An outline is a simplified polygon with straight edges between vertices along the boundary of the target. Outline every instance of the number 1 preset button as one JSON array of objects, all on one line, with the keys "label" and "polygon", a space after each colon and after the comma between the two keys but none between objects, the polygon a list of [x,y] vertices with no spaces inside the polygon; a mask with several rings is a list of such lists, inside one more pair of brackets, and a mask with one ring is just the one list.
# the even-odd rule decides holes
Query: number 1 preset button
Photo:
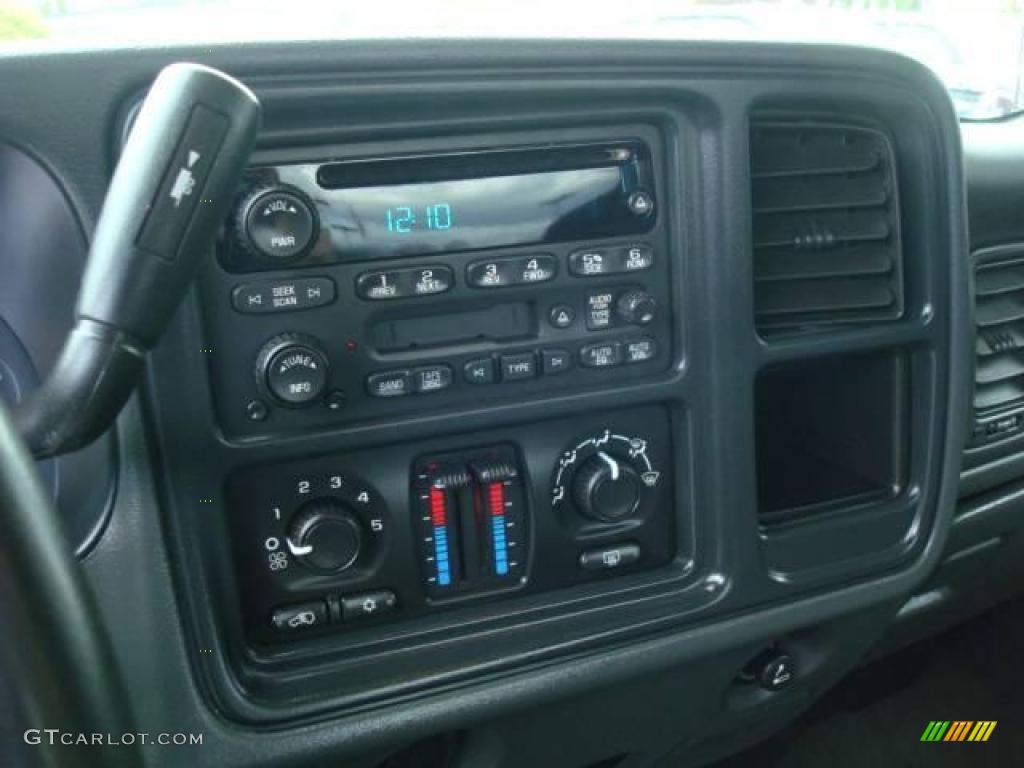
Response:
[{"label": "number 1 preset button", "polygon": [[376,301],[418,297],[440,294],[451,290],[454,284],[454,273],[449,267],[438,265],[406,269],[382,271],[374,271],[361,274],[356,280],[356,294],[364,300]]}]

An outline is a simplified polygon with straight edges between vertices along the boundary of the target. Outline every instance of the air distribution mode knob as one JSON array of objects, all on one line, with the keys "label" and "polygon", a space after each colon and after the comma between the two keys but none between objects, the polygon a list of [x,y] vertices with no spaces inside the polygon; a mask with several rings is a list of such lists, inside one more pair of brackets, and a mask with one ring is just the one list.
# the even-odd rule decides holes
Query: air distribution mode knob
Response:
[{"label": "air distribution mode knob", "polygon": [[617,522],[629,517],[636,512],[639,503],[641,488],[639,475],[630,464],[603,450],[587,459],[577,471],[573,481],[574,498],[580,511],[590,518],[605,522]]},{"label": "air distribution mode knob", "polygon": [[327,357],[316,339],[300,334],[286,333],[273,338],[264,345],[257,357],[255,373],[259,387],[279,403],[291,407],[302,407],[318,400],[325,390],[328,380],[329,366]]},{"label": "air distribution mode knob", "polygon": [[616,304],[616,310],[619,317],[625,322],[638,325],[646,325],[654,320],[657,304],[654,298],[642,290],[630,290],[620,296]]},{"label": "air distribution mode knob", "polygon": [[342,502],[332,499],[313,500],[301,509],[291,521],[287,538],[287,545],[291,554],[304,565],[320,573],[340,573],[353,565],[357,559],[363,546],[363,528],[356,515]]},{"label": "air distribution mode knob", "polygon": [[290,187],[277,186],[260,188],[248,195],[239,208],[236,225],[240,243],[254,255],[266,259],[281,262],[291,261],[305,254],[315,242],[319,229],[319,221],[315,206],[304,193]]}]

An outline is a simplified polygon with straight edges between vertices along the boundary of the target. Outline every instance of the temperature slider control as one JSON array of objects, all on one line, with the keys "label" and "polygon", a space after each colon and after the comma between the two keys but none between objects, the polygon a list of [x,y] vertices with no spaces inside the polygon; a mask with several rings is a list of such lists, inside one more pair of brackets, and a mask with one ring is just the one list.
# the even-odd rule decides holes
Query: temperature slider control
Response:
[{"label": "temperature slider control", "polygon": [[496,589],[520,583],[525,568],[526,546],[524,505],[521,480],[514,452],[510,447],[498,447],[465,454],[448,454],[423,459],[416,464],[415,487],[421,535],[421,554],[427,592],[433,597]]}]

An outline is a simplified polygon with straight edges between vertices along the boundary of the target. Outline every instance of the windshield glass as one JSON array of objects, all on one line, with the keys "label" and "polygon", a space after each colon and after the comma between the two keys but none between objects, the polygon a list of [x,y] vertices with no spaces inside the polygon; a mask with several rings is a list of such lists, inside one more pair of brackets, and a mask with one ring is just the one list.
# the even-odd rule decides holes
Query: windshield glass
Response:
[{"label": "windshield glass", "polygon": [[0,0],[0,46],[52,46],[58,48],[263,40],[420,37],[577,37],[797,41],[866,45],[891,49],[922,61],[945,82],[961,118],[982,119],[997,117],[1024,109],[1024,0],[626,0],[618,3],[593,0],[390,0],[381,3],[334,0]]}]

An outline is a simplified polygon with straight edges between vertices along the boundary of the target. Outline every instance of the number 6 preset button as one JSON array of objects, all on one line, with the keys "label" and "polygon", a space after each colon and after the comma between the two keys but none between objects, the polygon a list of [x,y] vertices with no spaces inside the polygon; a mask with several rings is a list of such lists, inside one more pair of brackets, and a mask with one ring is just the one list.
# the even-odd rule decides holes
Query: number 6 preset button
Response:
[{"label": "number 6 preset button", "polygon": [[356,278],[356,293],[361,299],[375,301],[408,298],[440,294],[451,290],[454,284],[454,273],[449,267],[440,265],[395,270],[366,272]]},{"label": "number 6 preset button", "polygon": [[517,286],[545,282],[554,278],[557,272],[557,262],[551,254],[530,254],[532,255],[506,257],[476,261],[467,266],[467,282],[470,286],[478,288],[495,288]]}]

